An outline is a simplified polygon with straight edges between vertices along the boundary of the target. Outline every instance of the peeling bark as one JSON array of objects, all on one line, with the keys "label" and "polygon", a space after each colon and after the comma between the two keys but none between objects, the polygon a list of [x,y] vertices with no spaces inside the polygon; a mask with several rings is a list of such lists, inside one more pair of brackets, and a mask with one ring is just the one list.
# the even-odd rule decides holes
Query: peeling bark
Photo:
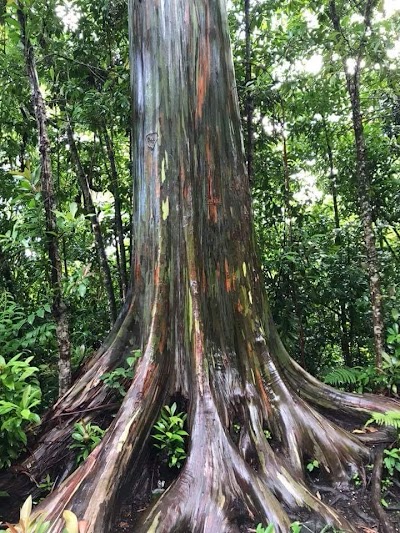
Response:
[{"label": "peeling bark", "polygon": [[[278,336],[267,306],[252,233],[250,197],[244,156],[224,0],[160,0],[153,2],[130,0],[131,63],[135,129],[133,151],[135,189],[133,283],[125,305],[104,346],[89,364],[71,389],[44,420],[38,445],[22,466],[33,476],[45,472],[44,465],[54,468],[68,452],[68,435],[80,412],[88,418],[111,399],[99,376],[120,364],[134,347],[143,349],[133,381],[102,442],[72,474],[65,457],[63,483],[39,505],[54,523],[51,533],[60,533],[62,509],[69,508],[87,525],[87,533],[110,532],[122,495],[136,486],[128,480],[140,477],[153,426],[163,405],[178,394],[187,400],[189,443],[186,462],[174,483],[137,521],[135,532],[237,533],[243,525],[274,523],[276,533],[287,533],[291,521],[303,510],[319,516],[323,522],[352,533],[354,526],[318,499],[308,487],[303,465],[308,458],[317,458],[333,484],[344,484],[369,456],[367,446],[318,412],[319,407],[355,420],[368,417],[371,410],[382,412],[400,407],[394,400],[346,394],[319,383],[289,358]],[[276,444],[272,449],[263,432],[268,427]],[[239,422],[240,438],[232,439],[232,427]]]}]

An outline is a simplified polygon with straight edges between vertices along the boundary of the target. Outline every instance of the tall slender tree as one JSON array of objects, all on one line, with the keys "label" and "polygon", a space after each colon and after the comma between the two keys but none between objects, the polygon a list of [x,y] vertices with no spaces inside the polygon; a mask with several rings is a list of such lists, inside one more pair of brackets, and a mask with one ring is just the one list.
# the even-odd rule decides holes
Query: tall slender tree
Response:
[{"label": "tall slender tree", "polygon": [[50,147],[47,125],[46,105],[41,90],[36,67],[35,52],[27,33],[27,24],[26,7],[19,1],[17,7],[18,20],[20,25],[21,36],[27,72],[31,89],[32,100],[37,126],[40,157],[40,174],[41,192],[45,214],[47,247],[50,266],[50,286],[53,298],[52,312],[56,326],[56,334],[59,352],[59,395],[61,396],[67,391],[71,384],[71,348],[67,308],[63,298],[62,289],[62,265],[60,255],[56,216],[55,212],[57,208],[52,169]]},{"label": "tall slender tree", "polygon": [[117,308],[114,291],[110,267],[106,252],[103,235],[100,224],[92,197],[89,181],[82,164],[76,144],[70,118],[66,116],[67,123],[66,128],[68,141],[70,148],[71,159],[75,168],[78,181],[83,197],[85,211],[90,221],[100,270],[106,290],[108,302],[110,323],[112,328],[117,316]]},{"label": "tall slender tree", "polygon": [[[343,67],[345,73],[347,88],[351,104],[352,118],[354,132],[356,159],[356,170],[361,218],[364,234],[372,311],[376,366],[380,368],[382,364],[382,354],[384,347],[384,336],[381,287],[380,286],[380,275],[373,222],[371,199],[371,177],[368,170],[367,151],[364,130],[364,123],[362,114],[360,93],[361,67],[364,56],[368,38],[368,34],[371,30],[373,11],[377,4],[377,0],[366,0],[357,4],[364,21],[364,30],[359,42],[355,47],[349,43],[342,25],[338,8],[335,0],[330,0],[329,7],[330,17],[343,51],[342,55]],[[355,56],[354,72],[351,72],[347,63],[348,55]]]},{"label": "tall slender tree", "polygon": [[245,148],[247,164],[247,172],[250,183],[252,181],[253,171],[253,156],[254,132],[253,119],[254,111],[253,107],[254,105],[252,93],[252,53],[251,30],[251,0],[244,0],[244,11],[245,33],[245,80],[246,88],[245,105],[246,127],[246,131]]}]

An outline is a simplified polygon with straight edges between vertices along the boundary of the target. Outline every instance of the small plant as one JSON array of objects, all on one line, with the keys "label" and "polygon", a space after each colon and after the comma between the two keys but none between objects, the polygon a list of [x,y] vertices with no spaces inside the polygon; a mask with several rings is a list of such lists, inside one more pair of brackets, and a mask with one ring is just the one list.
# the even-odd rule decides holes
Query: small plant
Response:
[{"label": "small plant", "polygon": [[163,451],[166,455],[169,467],[173,467],[180,468],[187,455],[185,449],[185,439],[189,434],[183,429],[187,416],[184,412],[176,413],[178,404],[174,403],[170,406],[163,406],[160,417],[154,426],[153,438],[159,441],[153,445]]},{"label": "small plant", "polygon": [[386,476],[382,479],[381,484],[382,491],[388,490],[393,484],[392,480],[388,477]]},{"label": "small plant", "polygon": [[68,447],[71,449],[77,450],[76,461],[78,465],[83,462],[100,442],[105,432],[105,430],[94,424],[82,421],[74,424],[74,430],[71,436],[74,441],[74,443]]},{"label": "small plant", "polygon": [[275,533],[275,531],[274,524],[270,524],[266,527],[264,527],[260,522],[257,526],[256,531],[256,533]]},{"label": "small plant", "polygon": [[239,434],[241,429],[241,428],[240,424],[236,423],[234,424],[233,425],[233,429],[235,434]]},{"label": "small plant", "polygon": [[[259,523],[255,531],[257,533],[275,533],[275,529],[274,524],[269,524],[269,525],[265,527],[260,523]],[[290,526],[290,532],[293,533],[300,533],[302,530],[302,525],[300,522],[296,521],[297,522],[293,522]]]},{"label": "small plant", "polygon": [[394,427],[396,429],[400,429],[400,411],[386,411],[385,413],[371,412],[371,418],[367,421],[366,426],[372,423],[377,423],[375,424]]},{"label": "small plant", "polygon": [[358,473],[354,473],[351,479],[355,487],[357,488],[361,486],[362,482]]},{"label": "small plant", "polygon": [[391,449],[384,449],[384,457],[383,461],[384,465],[388,472],[391,477],[394,477],[395,471],[400,472],[400,448],[393,448]]},{"label": "small plant", "polygon": [[11,465],[12,461],[16,459],[23,450],[27,443],[26,429],[29,424],[38,424],[41,418],[33,411],[41,402],[41,391],[37,381],[32,377],[38,372],[38,368],[29,365],[34,357],[29,357],[21,361],[21,354],[17,354],[7,362],[0,354],[0,469]]},{"label": "small plant", "polygon": [[314,470],[319,468],[320,465],[318,460],[314,459],[313,460],[309,462],[306,466],[307,470],[310,472],[314,471]]},{"label": "small plant", "polygon": [[264,429],[266,430],[263,430],[264,435],[267,440],[271,440],[272,439],[272,435],[270,431],[268,429]]},{"label": "small plant", "polygon": [[123,397],[127,394],[126,393],[123,383],[124,381],[132,379],[134,375],[134,366],[137,361],[141,356],[141,350],[134,350],[133,356],[126,358],[127,368],[119,367],[108,373],[103,374],[100,379],[104,382],[107,387],[114,389]]},{"label": "small plant", "polygon": [[[18,524],[13,525],[6,523],[8,527],[5,533],[50,533],[51,523],[47,521],[44,512],[32,512],[32,498],[30,495],[23,505],[20,511],[20,519]],[[85,521],[79,522],[75,514],[68,510],[63,511],[63,518],[65,522],[65,528],[63,529],[63,533],[84,533],[85,529]]]},{"label": "small plant", "polygon": [[40,490],[42,494],[46,495],[52,492],[55,484],[55,481],[52,480],[49,474],[47,474],[45,478],[37,485],[38,489]]},{"label": "small plant", "polygon": [[397,309],[393,309],[391,313],[392,317],[394,321],[392,325],[388,328],[387,343],[389,349],[395,356],[400,358],[400,339],[399,320],[400,314]]},{"label": "small plant", "polygon": [[5,533],[47,533],[49,530],[51,525],[49,521],[46,521],[46,516],[42,513],[38,512],[34,513],[32,511],[32,498],[33,497],[29,496],[23,505],[20,511],[20,519],[18,524],[14,525],[7,523],[8,528]]}]

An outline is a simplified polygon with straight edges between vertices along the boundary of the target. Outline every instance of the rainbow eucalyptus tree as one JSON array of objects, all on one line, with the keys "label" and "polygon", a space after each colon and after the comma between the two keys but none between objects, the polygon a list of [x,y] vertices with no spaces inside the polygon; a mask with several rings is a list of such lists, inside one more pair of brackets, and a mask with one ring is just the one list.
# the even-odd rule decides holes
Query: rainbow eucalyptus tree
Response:
[{"label": "rainbow eucalyptus tree", "polygon": [[[188,408],[189,439],[186,462],[166,492],[138,518],[135,532],[235,532],[244,524],[275,523],[275,532],[288,532],[290,522],[305,509],[338,528],[354,532],[353,525],[320,500],[307,488],[304,464],[309,458],[317,459],[332,483],[344,483],[370,456],[365,444],[336,424],[345,417],[348,423],[368,418],[370,412],[399,408],[397,403],[382,398],[341,393],[313,379],[289,357],[278,336],[267,306],[255,248],[249,194],[224,0],[130,0],[131,73],[134,108],[134,248],[130,294],[110,336],[68,392],[45,418],[36,448],[19,469],[39,480],[43,473],[63,469],[63,483],[40,504],[50,519],[56,520],[52,533],[62,531],[60,515],[65,508],[72,510],[84,522],[89,533],[111,532],[121,497],[141,490],[140,480],[150,445],[151,431],[163,405],[178,397]],[[101,443],[75,471],[68,459],[72,423],[83,416],[89,419],[110,407],[111,395],[99,377],[120,365],[134,348],[142,351],[129,389]],[[273,435],[272,446],[265,436],[266,428]]]}]

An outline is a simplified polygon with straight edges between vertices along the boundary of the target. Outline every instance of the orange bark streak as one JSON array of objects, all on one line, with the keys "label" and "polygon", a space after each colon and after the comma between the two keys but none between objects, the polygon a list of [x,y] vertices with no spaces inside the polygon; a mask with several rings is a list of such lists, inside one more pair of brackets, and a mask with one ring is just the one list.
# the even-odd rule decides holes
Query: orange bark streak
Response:
[{"label": "orange bark streak", "polygon": [[203,41],[199,46],[199,59],[198,64],[197,87],[197,95],[196,118],[197,119],[201,118],[208,84],[210,79],[210,67],[211,53],[208,27],[210,26],[208,9],[206,9],[206,23],[207,31],[204,32],[205,37]]},{"label": "orange bark streak", "polygon": [[144,397],[151,387],[153,383],[154,372],[156,367],[157,366],[153,363],[149,363],[146,374],[143,384],[142,391],[142,397],[143,395]]},{"label": "orange bark streak", "polygon": [[270,402],[267,395],[263,384],[262,377],[258,369],[255,369],[255,377],[258,387],[258,388],[268,415],[272,415],[272,410]]},{"label": "orange bark streak", "polygon": [[157,265],[154,271],[154,282],[157,287],[159,283],[159,278],[160,270],[159,266]]},{"label": "orange bark streak", "polygon": [[141,267],[139,262],[138,260],[135,264],[135,279],[138,280],[141,276]]},{"label": "orange bark streak", "polygon": [[239,299],[236,304],[236,310],[240,313],[242,314],[244,309],[241,303],[240,299]]},{"label": "orange bark streak", "polygon": [[225,271],[225,285],[227,292],[231,292],[232,288],[232,280],[229,269],[229,265],[227,260],[226,258],[224,263]]}]

